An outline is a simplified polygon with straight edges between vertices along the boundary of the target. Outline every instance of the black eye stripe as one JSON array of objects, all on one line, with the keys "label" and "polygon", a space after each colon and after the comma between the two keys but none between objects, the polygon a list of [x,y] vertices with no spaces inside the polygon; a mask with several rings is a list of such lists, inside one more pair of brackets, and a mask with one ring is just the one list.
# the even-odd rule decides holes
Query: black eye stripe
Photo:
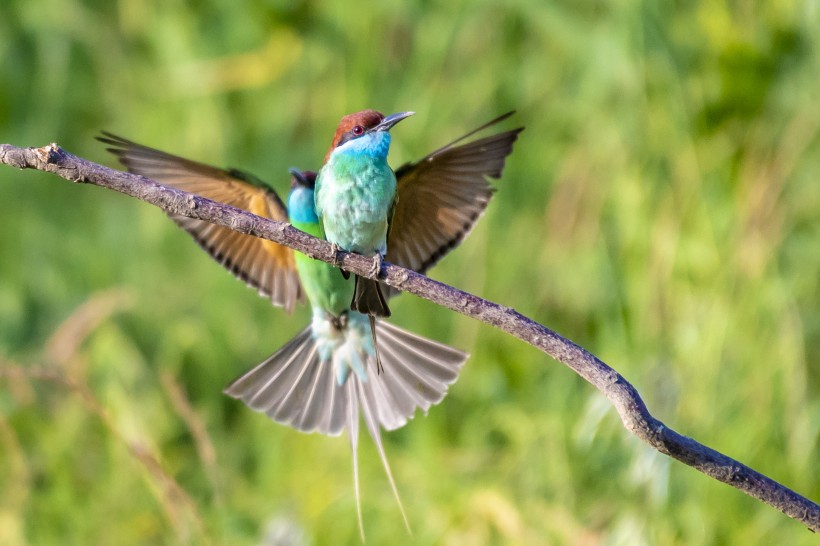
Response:
[{"label": "black eye stripe", "polygon": [[[357,126],[343,134],[338,143],[335,147],[339,147],[349,141],[362,136],[365,132],[363,126]],[[362,132],[355,133],[358,128]]]}]

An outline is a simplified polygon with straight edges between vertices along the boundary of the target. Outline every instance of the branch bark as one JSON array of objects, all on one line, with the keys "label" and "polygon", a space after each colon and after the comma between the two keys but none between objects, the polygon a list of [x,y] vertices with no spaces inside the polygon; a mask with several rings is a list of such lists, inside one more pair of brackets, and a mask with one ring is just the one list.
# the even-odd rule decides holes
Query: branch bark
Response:
[{"label": "branch bark", "polygon": [[[385,262],[381,278],[389,285],[495,327],[533,346],[567,366],[604,394],[616,409],[626,429],[661,453],[674,458],[771,506],[806,525],[812,532],[820,531],[820,506],[770,478],[723,454],[673,430],[650,414],[636,389],[617,372],[585,349],[508,307],[485,300],[417,273]],[[196,218],[279,243],[359,275],[374,278],[370,273],[373,260],[357,254],[334,251],[329,243],[306,234],[285,223],[268,220],[239,209],[159,184],[145,177],[118,171],[93,163],[68,153],[55,144],[39,148],[22,148],[2,143],[0,147],[0,162],[20,169],[30,168],[50,172],[73,182],[88,183],[118,191],[154,205],[168,212]]]}]

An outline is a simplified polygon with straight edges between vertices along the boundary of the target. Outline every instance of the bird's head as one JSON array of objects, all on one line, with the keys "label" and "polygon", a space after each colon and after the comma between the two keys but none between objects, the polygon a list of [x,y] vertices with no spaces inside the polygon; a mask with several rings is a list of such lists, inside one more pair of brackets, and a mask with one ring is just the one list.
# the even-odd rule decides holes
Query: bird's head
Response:
[{"label": "bird's head", "polygon": [[290,168],[289,171],[291,175],[291,190],[298,188],[314,189],[317,174],[312,171],[304,171],[294,168]]},{"label": "bird's head", "polygon": [[351,143],[350,147],[365,150],[374,147],[378,148],[383,147],[385,156],[390,143],[389,130],[400,121],[414,114],[414,112],[401,112],[387,116],[375,110],[364,110],[343,117],[338,126],[326,158],[326,162],[334,151]]}]

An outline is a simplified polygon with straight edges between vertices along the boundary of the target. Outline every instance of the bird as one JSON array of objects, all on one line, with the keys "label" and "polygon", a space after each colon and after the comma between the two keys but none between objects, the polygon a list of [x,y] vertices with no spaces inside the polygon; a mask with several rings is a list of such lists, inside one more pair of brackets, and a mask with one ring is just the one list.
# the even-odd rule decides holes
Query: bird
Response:
[{"label": "bird", "polygon": [[[381,268],[381,262],[387,251],[387,234],[396,197],[397,180],[387,161],[391,140],[390,129],[415,112],[402,112],[386,116],[376,110],[364,110],[343,117],[338,126],[323,165],[317,177],[315,192],[315,210],[323,226],[327,240],[343,250],[374,256],[373,273],[377,274]],[[390,317],[390,311],[378,281],[356,276],[351,309],[373,316]]]},{"label": "bird", "polygon": [[[410,528],[383,446],[380,429],[392,430],[403,426],[419,407],[425,411],[445,397],[448,386],[455,381],[468,355],[461,351],[414,334],[386,322],[377,323],[382,345],[382,360],[390,373],[368,374],[368,362],[373,360],[376,351],[370,332],[369,316],[349,309],[350,300],[355,288],[353,279],[342,277],[334,266],[296,253],[296,263],[303,288],[312,307],[312,323],[267,360],[228,386],[225,392],[244,401],[251,407],[299,430],[335,435],[346,429],[353,454],[356,501],[360,532],[364,539],[359,490],[357,452],[360,408],[367,429],[375,444],[406,527]],[[325,235],[314,208],[315,173],[293,171],[292,188],[288,200],[289,220],[294,227],[318,237]]]},{"label": "bird", "polygon": [[[209,254],[243,280],[287,310],[306,295],[312,306],[312,323],[271,356],[227,386],[224,392],[277,422],[304,431],[336,436],[346,429],[353,454],[354,486],[360,533],[364,539],[359,493],[357,451],[360,411],[378,451],[406,527],[410,528],[381,441],[381,429],[392,430],[403,427],[419,408],[425,411],[442,400],[466,360],[466,353],[405,331],[379,318],[376,322],[386,373],[368,374],[375,364],[374,341],[366,335],[370,316],[348,308],[356,286],[331,266],[269,241],[242,235],[200,220],[172,216]],[[467,236],[487,206],[494,191],[487,178],[500,178],[507,157],[522,127],[458,145],[465,140],[513,115],[510,111],[415,162],[407,163],[396,170],[398,199],[395,204],[388,239],[387,261],[424,273]],[[291,169],[291,189],[286,207],[273,189],[254,176],[235,169],[223,170],[143,146],[109,133],[99,137],[129,170],[168,185],[242,208],[272,219],[287,219],[297,228],[319,237],[327,237],[315,209],[316,172]],[[297,285],[281,281],[296,273]],[[396,294],[384,285],[384,294]]]},{"label": "bird", "polygon": [[[336,248],[373,256],[374,260],[370,273],[375,276],[379,274],[387,247],[387,233],[395,202],[397,180],[387,161],[391,140],[390,128],[415,112],[401,112],[387,116],[375,110],[365,110],[342,117],[316,181],[315,194],[315,210],[327,238]],[[376,366],[379,373],[383,370],[377,340],[375,317],[389,317],[391,313],[379,281],[356,275],[350,309],[369,315],[370,330],[375,352]],[[346,279],[350,274],[341,269],[341,273]]]}]

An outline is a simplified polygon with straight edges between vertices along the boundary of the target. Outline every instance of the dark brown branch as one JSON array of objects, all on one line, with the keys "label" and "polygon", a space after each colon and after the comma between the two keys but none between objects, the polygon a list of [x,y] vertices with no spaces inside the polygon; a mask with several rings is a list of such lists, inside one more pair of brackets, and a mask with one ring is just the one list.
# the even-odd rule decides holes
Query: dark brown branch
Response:
[{"label": "dark brown branch", "polygon": [[[635,388],[618,373],[586,350],[508,307],[496,304],[386,262],[381,276],[387,284],[498,328],[537,348],[570,368],[603,393],[616,408],[625,427],[653,448],[686,464],[717,480],[728,484],[800,521],[815,532],[820,530],[820,506],[786,487],[731,458],[676,432],[651,415]],[[343,252],[335,253],[329,243],[306,234],[285,223],[272,221],[235,208],[158,184],[144,177],[110,169],[74,156],[53,144],[40,148],[22,148],[0,144],[0,162],[20,169],[31,168],[51,172],[71,181],[89,183],[118,191],[155,205],[167,212],[196,218],[279,243],[362,276],[368,277],[373,260],[359,255]]]}]

